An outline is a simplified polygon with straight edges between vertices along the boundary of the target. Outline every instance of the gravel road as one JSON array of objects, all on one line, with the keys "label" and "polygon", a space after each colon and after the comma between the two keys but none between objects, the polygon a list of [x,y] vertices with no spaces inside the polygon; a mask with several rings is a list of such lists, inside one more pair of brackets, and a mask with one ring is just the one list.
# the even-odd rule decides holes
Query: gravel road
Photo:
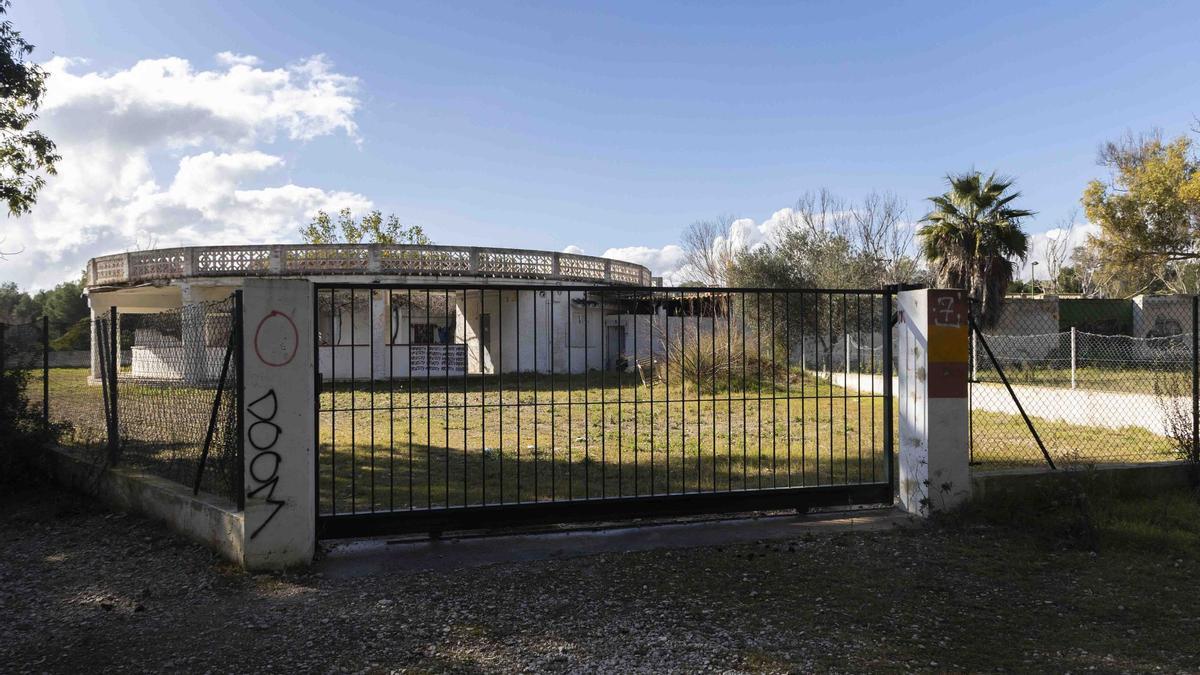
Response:
[{"label": "gravel road", "polygon": [[[316,574],[247,576],[200,548],[139,517],[116,514],[85,498],[48,489],[0,498],[0,662],[8,672],[110,671],[115,672],[432,672],[752,672],[976,669],[981,661],[1010,670],[1185,670],[1198,666],[1194,653],[1164,649],[1140,623],[1115,623],[1109,612],[1137,612],[1103,586],[1108,570],[1087,571],[1088,558],[1049,552],[1044,560],[1008,560],[1005,543],[986,533],[951,535],[925,530],[805,535],[789,540],[667,551],[645,551],[427,572],[383,572],[337,579]],[[1169,617],[1173,607],[1197,607],[1193,565],[1160,569],[1155,584],[1163,594],[1143,599],[1151,616]],[[1003,570],[1024,562],[1021,572],[1005,576]]]}]

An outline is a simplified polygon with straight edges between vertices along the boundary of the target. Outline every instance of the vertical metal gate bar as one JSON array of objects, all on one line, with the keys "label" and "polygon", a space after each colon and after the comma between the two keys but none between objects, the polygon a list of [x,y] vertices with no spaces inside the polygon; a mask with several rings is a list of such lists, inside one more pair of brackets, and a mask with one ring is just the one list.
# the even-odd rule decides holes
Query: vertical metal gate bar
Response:
[{"label": "vertical metal gate bar", "polygon": [[538,432],[539,428],[538,419],[540,410],[539,399],[541,367],[538,358],[538,320],[537,307],[539,303],[538,290],[532,293],[533,300],[532,304],[533,328],[533,436],[533,501],[540,501],[539,482],[539,459],[540,449]]},{"label": "vertical metal gate bar", "polygon": [[777,424],[777,400],[776,373],[778,368],[776,350],[776,317],[775,313],[776,297],[775,291],[770,292],[770,308],[771,378],[770,400],[771,404],[771,488],[777,487],[777,464],[776,460],[778,431]]},{"label": "vertical metal gate bar", "polygon": [[1200,457],[1197,444],[1200,440],[1200,348],[1200,296],[1195,295],[1191,297],[1192,315],[1192,425],[1191,450],[1190,454],[1192,458]]},{"label": "vertical metal gate bar", "polygon": [[787,486],[791,487],[793,482],[791,450],[792,450],[792,426],[791,407],[792,395],[791,388],[792,372],[791,351],[792,345],[791,336],[790,291],[784,291],[785,360],[785,391],[786,447]]},{"label": "vertical metal gate bar", "polygon": [[[468,313],[470,290],[465,288],[461,291],[462,297],[462,327],[458,326],[457,316],[459,313],[456,308],[455,337],[455,345],[458,346],[457,337],[460,330],[462,335],[462,402],[463,452],[462,479],[463,484],[462,497],[462,505],[467,506],[471,504],[468,487],[469,464],[468,449],[469,445],[468,374],[470,367],[469,340],[467,333],[469,324]],[[476,324],[476,330],[480,327]]]},{"label": "vertical metal gate bar", "polygon": [[640,293],[634,296],[633,309],[631,320],[633,327],[631,373],[639,378],[632,381],[634,414],[633,419],[633,496],[640,495],[640,477],[639,454],[641,440],[639,430],[639,422],[641,413],[639,381],[641,372],[637,337],[640,326],[640,309],[643,299]]},{"label": "vertical metal gate bar", "polygon": [[[607,351],[606,337],[607,327],[602,314],[599,318],[600,346],[600,372],[599,376],[600,384],[600,469],[601,474],[600,485],[600,495],[602,499],[607,497],[607,426],[606,422],[607,414],[607,374],[605,366]],[[599,301],[597,306],[603,306]]]},{"label": "vertical metal gate bar", "polygon": [[407,441],[408,469],[407,473],[408,491],[408,508],[411,512],[415,507],[414,465],[413,450],[413,429],[414,425],[413,414],[413,372],[412,361],[413,347],[412,340],[414,332],[412,323],[413,316],[412,291],[410,287],[407,291],[405,310],[405,342],[407,381]]},{"label": "vertical metal gate bar", "polygon": [[[443,459],[444,473],[444,503],[447,508],[451,505],[450,474],[450,371],[449,347],[454,337],[448,333],[450,327],[449,320],[451,310],[449,290],[443,292],[443,305],[447,319],[442,319],[447,322],[443,329],[447,331],[447,335],[443,339],[443,399],[444,433]],[[457,315],[457,307],[453,310]]]},{"label": "vertical metal gate bar", "polygon": [[388,353],[388,401],[389,455],[389,510],[395,511],[395,457],[396,453],[395,438],[395,398],[394,394],[395,374],[394,361],[396,337],[397,333],[396,318],[393,303],[394,299],[391,290],[386,290],[386,301],[385,310],[388,316],[388,329],[385,341]]},{"label": "vertical metal gate bar", "polygon": [[688,490],[687,482],[689,475],[687,469],[687,428],[688,422],[687,409],[688,403],[686,366],[687,356],[687,349],[686,330],[687,326],[685,309],[686,303],[683,291],[680,291],[678,304],[680,341],[679,354],[680,365],[679,372],[680,376],[679,391],[681,435],[679,456],[680,460],[680,491],[686,494]]},{"label": "vertical metal gate bar", "polygon": [[666,293],[664,297],[665,314],[664,319],[664,373],[665,391],[664,395],[665,411],[665,461],[664,472],[666,484],[664,494],[671,494],[670,465],[671,448],[670,439],[671,390],[670,373],[671,352],[670,331],[670,321],[672,314],[670,294]]},{"label": "vertical metal gate bar", "polygon": [[574,316],[573,306],[574,302],[574,291],[567,291],[567,372],[568,386],[567,405],[568,423],[567,444],[568,500],[575,500],[574,485],[573,453],[574,449],[573,441],[575,436],[574,427],[574,352],[573,330]]},{"label": "vertical metal gate bar", "polygon": [[847,295],[843,292],[840,316],[842,349],[840,369],[843,375],[842,397],[843,419],[842,435],[843,449],[843,459],[842,466],[843,482],[848,483],[850,479],[849,464],[849,436],[848,432],[849,422],[848,408],[849,404],[849,378],[848,361],[849,351],[848,300]]},{"label": "vertical metal gate bar", "polygon": [[499,317],[496,323],[498,329],[496,337],[498,341],[496,393],[496,416],[499,420],[499,437],[496,443],[497,454],[499,455],[499,493],[498,502],[504,504],[504,291],[496,290],[496,312]]},{"label": "vertical metal gate bar", "polygon": [[589,374],[592,355],[589,351],[588,340],[588,294],[583,292],[583,299],[580,304],[583,310],[583,497],[586,501],[592,499],[592,378]]},{"label": "vertical metal gate bar", "polygon": [[112,421],[112,432],[110,436],[110,463],[115,465],[118,461],[120,450],[120,424],[118,379],[119,375],[120,353],[120,345],[118,341],[119,316],[116,306],[110,308],[109,337],[109,361],[110,375],[109,380]]},{"label": "vertical metal gate bar", "polygon": [[554,335],[555,331],[554,314],[554,308],[556,296],[556,290],[549,290],[549,299],[548,319],[549,327],[549,380],[551,388],[550,393],[550,427],[551,433],[550,442],[551,491],[550,498],[552,502],[557,500],[557,432],[556,428],[557,392],[557,380],[555,376],[554,352]]},{"label": "vertical metal gate bar", "polygon": [[368,315],[369,343],[370,353],[368,358],[369,370],[369,412],[370,418],[369,423],[370,445],[370,509],[373,513],[376,509],[376,452],[375,417],[376,413],[375,384],[375,351],[374,290],[367,290],[368,304]]},{"label": "vertical metal gate bar", "polygon": [[430,334],[433,325],[430,320],[433,301],[430,289],[425,288],[425,327],[421,331],[424,335],[421,340],[421,350],[425,352],[425,378],[421,381],[422,387],[425,391],[425,508],[433,508],[433,385],[430,370],[431,360],[430,355],[433,351],[433,346]]},{"label": "vertical metal gate bar", "polygon": [[886,474],[888,483],[893,491],[895,487],[893,458],[894,454],[893,444],[894,440],[892,415],[893,411],[892,384],[892,307],[893,291],[889,289],[883,292],[881,326],[883,345],[883,417],[884,429],[883,438]]},{"label": "vertical metal gate bar", "polygon": [[654,436],[655,428],[655,403],[654,390],[658,376],[658,366],[655,348],[658,342],[654,330],[654,318],[658,310],[658,298],[656,292],[651,291],[649,295],[651,299],[650,314],[648,322],[648,329],[650,344],[650,357],[649,404],[650,408],[649,431],[650,471],[650,494],[655,495],[657,490],[656,481],[655,440]]},{"label": "vertical metal gate bar", "polygon": [[329,297],[330,325],[330,334],[327,340],[329,347],[331,364],[330,381],[331,402],[330,407],[331,428],[330,457],[330,498],[331,514],[336,515],[337,511],[336,453],[337,445],[336,423],[338,414],[337,381],[336,361],[337,349],[341,334],[340,314],[336,303],[335,290],[330,288]]},{"label": "vertical metal gate bar", "polygon": [[49,404],[50,400],[49,387],[49,330],[48,317],[43,314],[41,323],[42,325],[41,343],[42,351],[42,420],[44,429],[49,429]]},{"label": "vertical metal gate bar", "polygon": [[726,292],[725,297],[726,346],[726,391],[725,396],[726,404],[727,440],[726,478],[727,490],[732,492],[733,471],[732,462],[734,454],[732,424],[733,413],[732,382],[734,364],[732,350],[732,344],[733,321],[732,314],[733,294]]}]

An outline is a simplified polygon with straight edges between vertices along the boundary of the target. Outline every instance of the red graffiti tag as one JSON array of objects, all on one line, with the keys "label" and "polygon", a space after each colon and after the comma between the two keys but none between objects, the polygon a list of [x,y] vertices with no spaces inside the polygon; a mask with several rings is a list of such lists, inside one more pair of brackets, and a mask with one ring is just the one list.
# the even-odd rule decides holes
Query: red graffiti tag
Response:
[{"label": "red graffiti tag", "polygon": [[[268,366],[279,367],[286,365],[294,359],[298,350],[299,340],[298,330],[292,318],[287,314],[277,310],[273,310],[260,321],[255,331],[254,344],[255,352],[261,362]],[[292,340],[289,345],[284,339],[280,341],[277,348],[286,358],[272,361],[264,356],[260,340],[263,329],[267,322],[277,317],[281,320],[286,321],[292,332]]]}]

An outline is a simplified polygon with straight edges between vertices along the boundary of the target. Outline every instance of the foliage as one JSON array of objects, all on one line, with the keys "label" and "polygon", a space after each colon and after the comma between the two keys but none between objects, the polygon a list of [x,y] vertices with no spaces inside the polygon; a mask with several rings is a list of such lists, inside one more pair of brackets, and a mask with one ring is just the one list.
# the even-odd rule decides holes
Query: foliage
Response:
[{"label": "foliage", "polygon": [[35,454],[44,449],[66,431],[68,425],[58,424],[44,425],[40,411],[30,406],[25,391],[27,380],[26,371],[7,367],[0,371],[0,484],[7,483],[17,485],[26,483],[36,475]]},{"label": "foliage", "polygon": [[877,287],[883,284],[920,281],[921,273],[912,250],[912,236],[905,220],[906,207],[896,196],[888,194],[872,193],[857,203],[846,202],[826,190],[803,195],[792,209],[779,215],[779,226],[769,241],[759,247],[737,251],[730,266],[729,281],[734,285],[753,287],[836,288]]},{"label": "foliage", "polygon": [[1111,294],[1127,295],[1146,290],[1161,290],[1192,294],[1200,290],[1200,159],[1194,151],[1191,139],[1184,135],[1165,142],[1158,131],[1138,136],[1128,135],[1119,141],[1107,143],[1100,151],[1100,163],[1111,171],[1108,181],[1092,180],[1085,189],[1082,200],[1088,220],[1100,226],[1101,234],[1088,241],[1103,270],[1103,283]]},{"label": "foliage", "polygon": [[421,245],[428,245],[432,243],[420,226],[403,226],[394,213],[384,218],[379,210],[374,210],[356,219],[349,208],[345,208],[338,212],[336,220],[324,211],[318,211],[309,224],[299,231],[307,244],[330,244],[341,243],[352,244],[365,243],[392,245],[398,244]]},{"label": "foliage", "polygon": [[14,324],[29,323],[39,320],[42,315],[47,316],[52,343],[51,347],[56,350],[87,349],[90,340],[85,320],[89,315],[87,303],[83,296],[83,279],[76,281],[60,283],[52,289],[40,291],[32,295],[19,289],[14,282],[0,283],[0,323]]},{"label": "foliage", "polygon": [[[0,199],[7,203],[10,214],[16,216],[29,212],[45,182],[45,176],[55,174],[55,164],[60,158],[55,152],[55,144],[42,133],[28,128],[37,117],[37,111],[44,97],[47,74],[38,64],[25,61],[34,49],[13,26],[12,21],[0,21]],[[0,14],[6,14],[10,6],[9,0],[0,0]]]},{"label": "foliage", "polygon": [[924,257],[928,260],[939,284],[946,287],[966,289],[973,300],[979,303],[983,322],[988,325],[995,321],[1010,281],[1014,278],[1016,269],[1013,259],[1024,259],[1028,251],[1028,237],[1021,227],[1022,220],[1033,215],[1032,211],[1017,208],[1012,205],[1021,195],[1011,189],[1014,181],[992,174],[986,177],[978,170],[946,177],[950,188],[945,194],[929,198],[934,208],[923,219],[924,224],[918,232]]}]

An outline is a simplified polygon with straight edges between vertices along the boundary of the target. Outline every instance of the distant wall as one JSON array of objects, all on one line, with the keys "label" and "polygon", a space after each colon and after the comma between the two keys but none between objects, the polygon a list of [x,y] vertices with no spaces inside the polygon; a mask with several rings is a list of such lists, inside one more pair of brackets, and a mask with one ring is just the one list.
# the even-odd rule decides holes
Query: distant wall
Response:
[{"label": "distant wall", "polygon": [[1106,335],[1124,335],[1142,338],[1168,336],[1191,332],[1191,296],[1162,296],[1140,295],[1130,299],[1060,298],[1052,296],[1040,298],[1016,297],[1006,298],[996,324],[983,332],[990,335],[1030,335],[1066,332],[1074,328],[1082,332]]},{"label": "distant wall", "polygon": [[1005,299],[996,322],[992,327],[980,327],[986,335],[1027,335],[1056,333],[1060,331],[1059,299],[1055,297],[1045,298],[1029,298],[1020,297]]}]

